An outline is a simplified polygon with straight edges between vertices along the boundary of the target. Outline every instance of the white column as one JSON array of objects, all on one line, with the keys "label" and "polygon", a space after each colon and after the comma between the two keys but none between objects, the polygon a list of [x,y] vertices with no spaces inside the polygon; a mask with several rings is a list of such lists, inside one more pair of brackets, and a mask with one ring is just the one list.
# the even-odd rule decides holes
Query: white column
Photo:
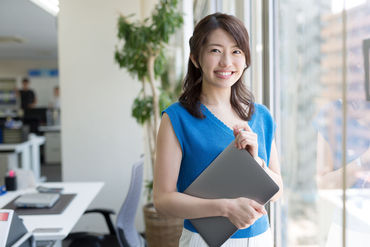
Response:
[{"label": "white column", "polygon": [[40,159],[40,146],[45,143],[45,137],[39,137],[32,135],[30,137],[30,141],[31,163],[31,170],[33,171],[36,181],[39,181],[41,176],[40,169],[41,164]]},{"label": "white column", "polygon": [[21,159],[21,168],[27,170],[31,170],[31,152],[30,147],[31,147],[30,143],[32,142],[28,141],[27,142],[20,144],[19,149],[20,147]]},{"label": "white column", "polygon": [[[117,36],[117,21],[120,13],[125,15],[136,14],[130,20],[140,20],[141,1],[123,0],[109,0],[69,1],[60,1],[60,10],[58,18],[58,44],[61,98],[61,110],[62,181],[105,181],[105,185],[90,207],[108,207],[118,211],[124,200],[129,186],[132,164],[139,159],[140,155],[143,151],[143,128],[139,126],[131,115],[131,108],[133,101],[140,89],[140,83],[137,78],[131,77],[126,69],[121,69],[114,59],[115,46],[119,44]],[[106,231],[104,224],[95,224],[101,220],[98,216],[82,217],[75,230],[90,231]],[[143,231],[143,224],[139,224],[138,229]]]},{"label": "white column", "polygon": [[193,9],[193,1],[188,1],[184,0],[183,2],[182,0],[182,10],[184,14],[183,19],[184,17],[183,32],[183,60],[184,58],[183,66],[184,76],[187,70],[189,56],[190,52],[189,41],[192,35],[194,27],[193,20],[194,22]]}]

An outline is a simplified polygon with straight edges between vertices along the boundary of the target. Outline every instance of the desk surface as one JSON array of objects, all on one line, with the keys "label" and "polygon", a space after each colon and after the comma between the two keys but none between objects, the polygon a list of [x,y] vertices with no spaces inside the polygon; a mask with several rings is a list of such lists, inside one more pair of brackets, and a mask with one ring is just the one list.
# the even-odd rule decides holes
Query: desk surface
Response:
[{"label": "desk surface", "polygon": [[[22,215],[19,217],[23,219],[25,225],[29,231],[34,231],[35,229],[46,228],[61,228],[61,230],[57,232],[38,232],[34,234],[36,240],[62,240],[69,234],[74,226],[87,208],[104,185],[103,182],[69,182],[65,183],[41,183],[40,185],[51,187],[64,187],[63,193],[75,193],[76,197],[71,202],[62,214],[50,215]],[[0,197],[0,209],[20,194],[27,192],[33,192],[36,190],[34,189],[21,190],[23,191],[10,192]]]},{"label": "desk surface", "polygon": [[30,138],[27,141],[19,143],[7,144],[1,143],[0,146],[0,151],[12,151],[19,152],[33,144],[40,145],[41,145],[45,143],[45,137],[41,136],[34,136]]},{"label": "desk surface", "polygon": [[60,132],[61,130],[61,126],[59,125],[49,125],[45,126],[39,126],[38,130],[41,132]]}]

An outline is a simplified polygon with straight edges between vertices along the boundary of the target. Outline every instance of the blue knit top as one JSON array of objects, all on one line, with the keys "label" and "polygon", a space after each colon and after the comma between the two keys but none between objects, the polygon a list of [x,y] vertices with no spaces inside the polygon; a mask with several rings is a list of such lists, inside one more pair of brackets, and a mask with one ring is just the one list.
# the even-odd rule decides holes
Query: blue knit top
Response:
[{"label": "blue knit top", "polygon": [[[167,113],[172,124],[173,129],[182,149],[182,158],[177,185],[178,192],[183,192],[234,139],[233,131],[207,109],[205,105],[201,104],[201,110],[205,117],[204,119],[199,119],[193,116],[178,102],[173,104],[161,113]],[[259,104],[255,104],[255,112],[249,122],[249,126],[258,136],[258,156],[264,160],[268,166],[269,163],[270,153],[272,141],[274,137],[275,123],[271,115],[266,107]],[[239,230],[230,238],[247,238],[255,236],[265,232],[268,228],[269,224],[267,215],[263,215],[262,217],[255,221],[255,223],[246,229]],[[197,232],[189,220],[184,219],[184,227],[193,232]]]}]

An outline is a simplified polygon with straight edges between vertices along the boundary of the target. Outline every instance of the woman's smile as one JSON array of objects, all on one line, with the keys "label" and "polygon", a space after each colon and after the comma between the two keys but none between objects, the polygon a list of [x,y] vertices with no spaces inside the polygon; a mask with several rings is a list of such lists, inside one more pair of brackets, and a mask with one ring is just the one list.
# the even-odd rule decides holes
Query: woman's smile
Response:
[{"label": "woman's smile", "polygon": [[227,79],[231,78],[231,76],[235,73],[232,71],[223,71],[217,70],[219,71],[215,71],[216,77],[220,78],[221,79]]}]

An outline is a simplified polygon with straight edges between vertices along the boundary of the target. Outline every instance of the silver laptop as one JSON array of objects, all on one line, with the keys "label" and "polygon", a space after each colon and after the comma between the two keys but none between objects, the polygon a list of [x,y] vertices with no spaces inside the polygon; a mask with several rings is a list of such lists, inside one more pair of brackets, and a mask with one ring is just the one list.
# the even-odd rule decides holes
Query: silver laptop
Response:
[{"label": "silver laptop", "polygon": [[[223,198],[232,198],[245,197],[254,200],[263,205],[267,203],[279,189],[278,185],[274,182],[264,170],[247,151],[237,149],[234,145],[234,140],[226,149],[217,156],[217,157],[198,177],[183,193],[198,197],[210,199]],[[207,218],[191,219],[190,221],[205,241],[211,247],[216,246],[220,246],[238,230],[226,217],[209,217]]]},{"label": "silver laptop", "polygon": [[56,193],[31,193],[27,194],[24,194],[19,197],[14,201],[14,205],[17,207],[24,208],[49,208],[53,207],[60,197],[60,194]]}]

